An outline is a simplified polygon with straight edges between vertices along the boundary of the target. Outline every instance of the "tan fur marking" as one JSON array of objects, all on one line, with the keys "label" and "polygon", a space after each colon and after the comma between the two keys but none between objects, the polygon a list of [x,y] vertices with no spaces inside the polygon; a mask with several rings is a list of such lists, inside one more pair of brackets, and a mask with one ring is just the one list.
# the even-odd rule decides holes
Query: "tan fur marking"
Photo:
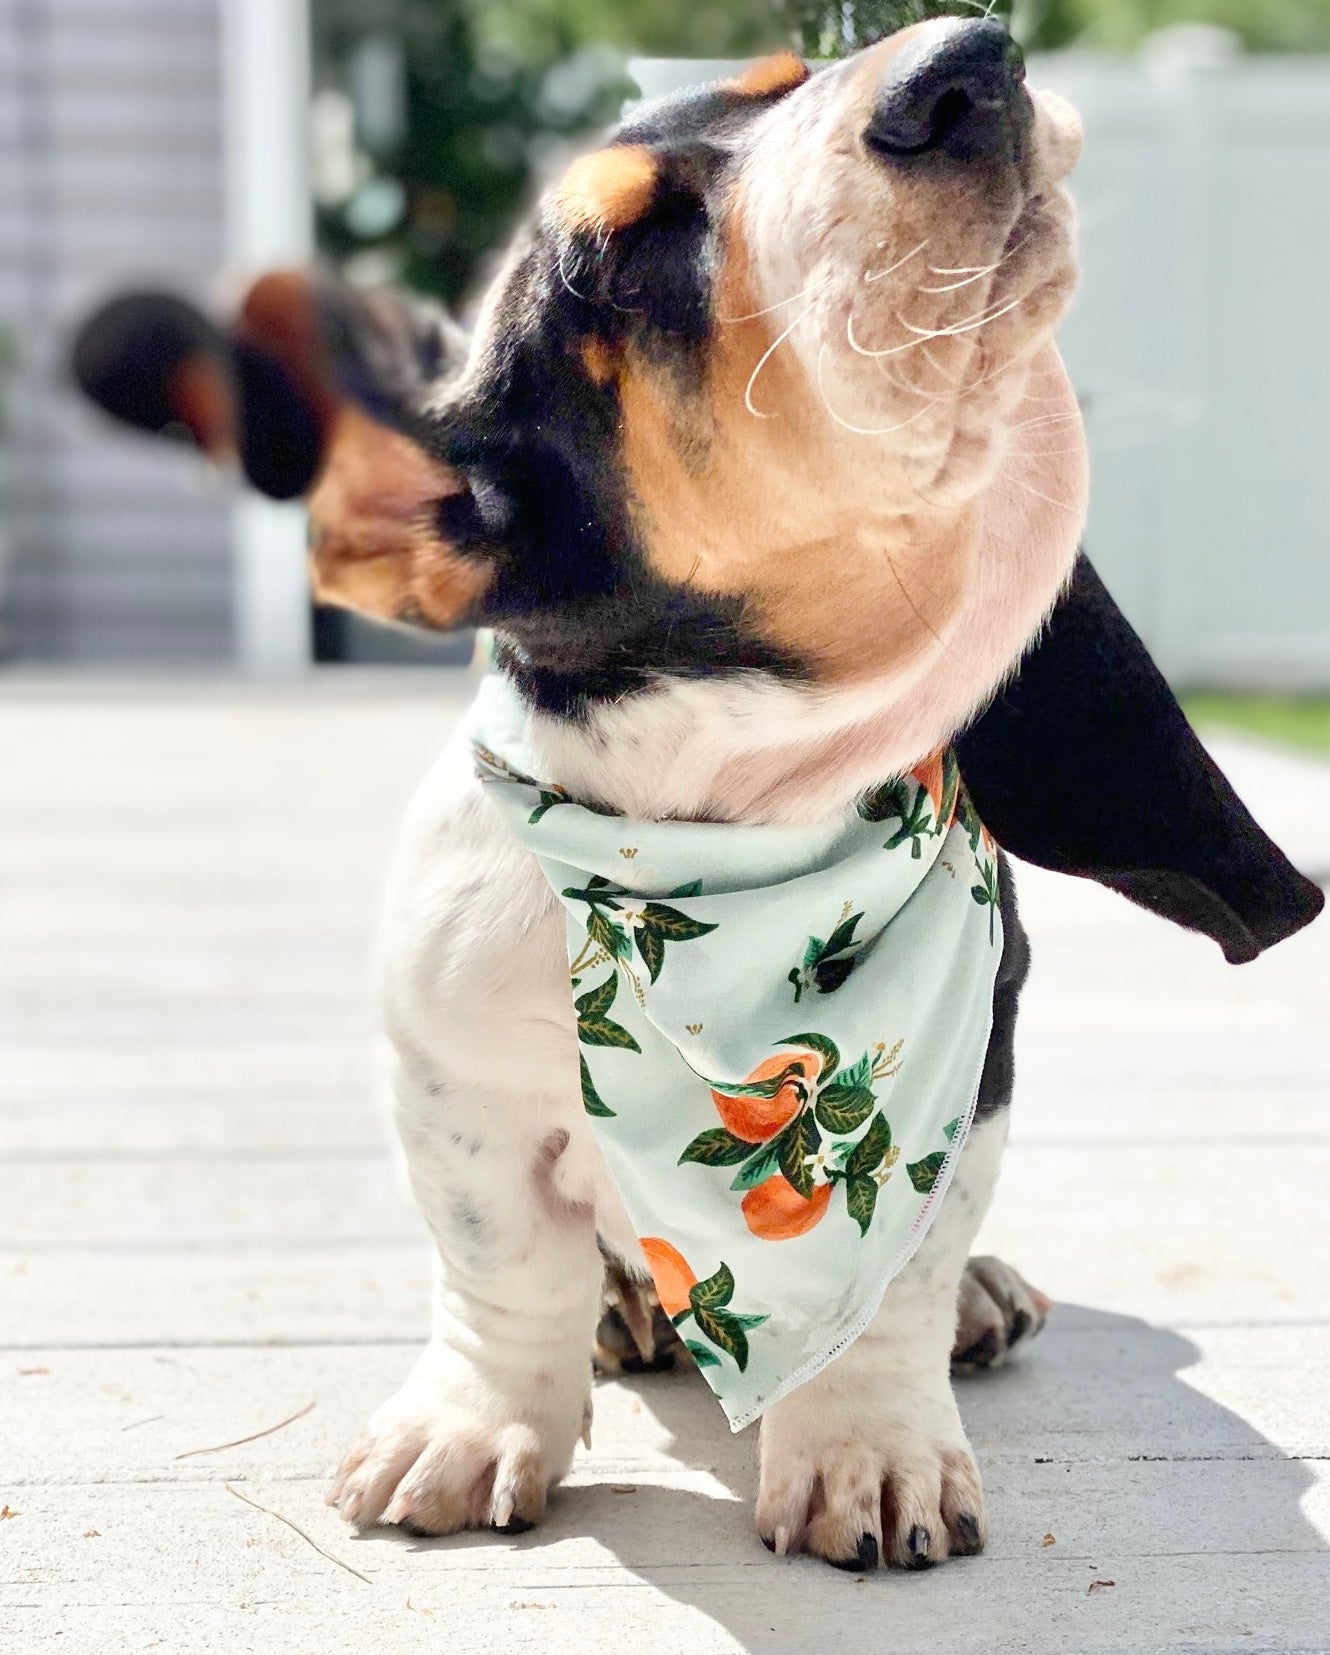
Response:
[{"label": "tan fur marking", "polygon": [[637,221],[648,210],[657,185],[658,171],[656,160],[645,147],[634,145],[615,145],[581,158],[570,167],[554,196],[555,211],[569,228],[579,232],[619,231]]},{"label": "tan fur marking", "polygon": [[240,338],[279,361],[298,386],[326,433],[335,419],[337,402],[327,370],[327,355],[308,273],[298,270],[272,271],[258,280],[246,295],[236,327]]},{"label": "tan fur marking", "polygon": [[809,78],[810,72],[805,62],[792,51],[787,50],[759,59],[742,74],[725,83],[729,88],[747,96],[764,97],[793,90]]},{"label": "tan fur marking", "polygon": [[233,394],[226,375],[218,363],[209,356],[200,354],[186,359],[176,370],[167,391],[168,404],[177,418],[188,430],[200,448],[214,458],[219,459],[233,452],[235,443]]},{"label": "tan fur marking", "polygon": [[[963,601],[977,548],[977,526],[970,512],[902,513],[898,504],[875,511],[858,489],[843,491],[844,445],[825,421],[790,353],[777,352],[762,371],[760,405],[769,418],[757,420],[745,408],[744,393],[753,369],[782,323],[749,314],[757,309],[741,238],[732,236],[717,284],[717,313],[740,319],[717,327],[703,404],[683,410],[673,381],[631,358],[621,379],[625,459],[638,522],[650,563],[667,579],[702,591],[746,598],[751,617],[766,640],[811,663],[823,680],[846,682],[879,675],[885,663],[902,672],[934,645]],[[808,490],[809,465],[824,451],[827,492]],[[685,423],[708,434],[702,453],[681,444],[678,434]]]},{"label": "tan fur marking", "polygon": [[593,335],[585,341],[582,348],[583,362],[593,382],[599,386],[604,386],[614,379],[619,367],[617,358],[605,341]]},{"label": "tan fur marking", "polygon": [[382,618],[416,620],[444,630],[461,622],[490,583],[491,572],[452,553],[438,538],[431,512],[438,501],[458,490],[454,476],[405,437],[381,427],[353,407],[343,405],[337,416],[326,466],[309,499],[314,587],[320,599]]}]

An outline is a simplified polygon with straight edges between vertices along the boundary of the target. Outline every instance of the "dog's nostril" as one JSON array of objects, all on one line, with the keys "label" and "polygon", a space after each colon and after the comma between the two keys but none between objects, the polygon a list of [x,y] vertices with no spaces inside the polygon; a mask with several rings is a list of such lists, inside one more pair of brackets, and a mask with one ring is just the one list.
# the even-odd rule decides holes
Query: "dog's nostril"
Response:
[{"label": "dog's nostril", "polygon": [[988,157],[1015,159],[1032,111],[1023,87],[1024,56],[1005,28],[991,20],[957,21],[931,29],[895,52],[878,92],[864,141],[876,152],[894,158],[941,154],[960,161]]}]

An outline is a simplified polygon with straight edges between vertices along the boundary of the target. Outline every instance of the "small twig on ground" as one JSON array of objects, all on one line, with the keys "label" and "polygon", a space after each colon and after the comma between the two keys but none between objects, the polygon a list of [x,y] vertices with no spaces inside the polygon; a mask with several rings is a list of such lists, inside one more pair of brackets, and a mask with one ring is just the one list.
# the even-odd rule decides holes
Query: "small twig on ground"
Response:
[{"label": "small twig on ground", "polygon": [[236,1497],[255,1509],[285,1524],[325,1558],[367,1584],[374,1584],[369,1577],[327,1550],[291,1519],[247,1496],[228,1481],[223,1486]]},{"label": "small twig on ground", "polygon": [[311,1400],[308,1404],[287,1418],[271,1426],[241,1438],[218,1445],[188,1450],[174,1456],[175,1460],[218,1452],[255,1441],[275,1433],[309,1414],[316,1405],[316,1400]]},{"label": "small twig on ground", "polygon": [[123,1426],[120,1429],[122,1433],[135,1429],[146,1424],[155,1422],[164,1418],[164,1413],[158,1413],[158,1414],[144,1418]]}]

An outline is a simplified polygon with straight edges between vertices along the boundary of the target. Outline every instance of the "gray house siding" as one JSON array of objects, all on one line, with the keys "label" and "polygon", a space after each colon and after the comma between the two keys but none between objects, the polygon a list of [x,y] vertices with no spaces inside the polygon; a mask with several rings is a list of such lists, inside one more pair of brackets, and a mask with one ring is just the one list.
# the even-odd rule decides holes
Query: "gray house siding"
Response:
[{"label": "gray house siding", "polygon": [[67,391],[64,364],[70,329],[100,296],[140,281],[205,295],[223,263],[223,147],[218,0],[0,0],[0,325],[18,351],[0,460],[0,534],[8,543],[7,571],[0,575],[0,654],[11,660],[135,664],[222,663],[233,653],[229,514],[220,491],[201,478],[197,462],[113,430]]}]

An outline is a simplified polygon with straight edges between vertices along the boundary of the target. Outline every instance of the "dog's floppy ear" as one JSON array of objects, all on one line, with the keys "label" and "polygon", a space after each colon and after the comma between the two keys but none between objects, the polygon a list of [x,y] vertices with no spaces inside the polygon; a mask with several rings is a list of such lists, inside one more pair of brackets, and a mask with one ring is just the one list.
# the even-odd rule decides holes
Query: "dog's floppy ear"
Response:
[{"label": "dog's floppy ear", "polygon": [[309,498],[315,591],[320,598],[381,618],[446,630],[473,619],[494,570],[486,557],[460,551],[443,526],[466,516],[467,482],[430,451],[431,423],[425,399],[462,364],[465,342],[445,316],[430,306],[386,292],[363,293],[328,279],[296,271],[270,273],[251,287],[232,326],[224,332],[189,304],[169,294],[141,293],[115,298],[84,323],[73,348],[72,371],[81,388],[107,412],[137,429],[190,441],[218,461],[237,460],[250,484],[274,499]]},{"label": "dog's floppy ear", "polygon": [[1230,963],[1245,963],[1309,923],[1323,908],[1324,894],[1294,868],[1258,825],[1200,744],[1162,675],[1083,554],[1068,589],[1016,676],[957,744],[962,773],[980,815],[1004,849],[1039,866],[1096,879],[1150,910],[1217,941]]}]

